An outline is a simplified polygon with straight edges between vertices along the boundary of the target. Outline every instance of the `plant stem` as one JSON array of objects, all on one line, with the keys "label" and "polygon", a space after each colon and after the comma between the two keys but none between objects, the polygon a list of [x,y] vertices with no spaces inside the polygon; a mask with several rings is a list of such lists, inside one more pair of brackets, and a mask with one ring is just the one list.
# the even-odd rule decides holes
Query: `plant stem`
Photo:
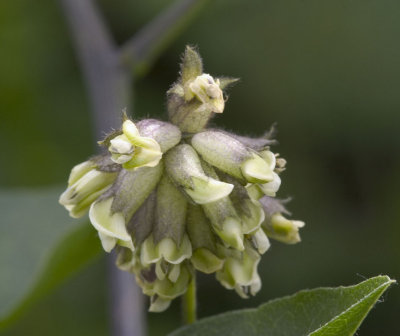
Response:
[{"label": "plant stem", "polygon": [[201,10],[209,0],[178,0],[174,2],[140,30],[122,46],[120,52],[121,62],[132,69],[134,74],[141,76],[149,69],[151,64],[157,57],[171,42],[176,36],[186,28],[188,24]]},{"label": "plant stem", "polygon": [[94,1],[92,0],[59,0],[62,6],[63,11],[69,25],[71,35],[81,67],[85,83],[88,90],[94,124],[96,141],[102,138],[104,134],[113,128],[117,129],[120,125],[121,119],[121,112],[123,108],[129,108],[131,99],[130,94],[132,90],[131,85],[132,79],[131,74],[120,65],[119,58],[119,51],[110,34]]},{"label": "plant stem", "polygon": [[183,303],[183,319],[185,324],[191,324],[195,322],[197,318],[197,313],[196,315],[197,308],[196,285],[196,274],[194,273],[190,282],[188,286],[187,290],[182,299],[183,300],[182,305]]},{"label": "plant stem", "polygon": [[[111,37],[93,0],[59,0],[68,23],[79,60],[81,64],[83,75],[89,94],[94,125],[95,140],[101,139],[108,130],[119,127],[121,111],[125,106],[129,108],[132,79],[132,75],[120,65],[118,49]],[[119,270],[115,266],[115,255],[113,254],[108,257],[109,270],[110,294],[111,335],[116,336],[142,336],[146,333],[143,297],[141,291],[135,282],[133,275]]]}]

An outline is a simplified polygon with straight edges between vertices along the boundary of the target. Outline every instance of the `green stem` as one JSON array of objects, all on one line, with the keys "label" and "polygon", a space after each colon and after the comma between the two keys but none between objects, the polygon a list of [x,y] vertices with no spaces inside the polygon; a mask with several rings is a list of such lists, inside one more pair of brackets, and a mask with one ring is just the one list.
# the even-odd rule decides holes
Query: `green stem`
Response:
[{"label": "green stem", "polygon": [[209,0],[176,0],[172,5],[162,12],[155,18],[146,25],[121,47],[120,54],[120,58],[123,64],[131,68],[135,74],[141,76],[149,70],[150,66],[161,52],[187,27],[189,22],[196,16]]},{"label": "green stem", "polygon": [[197,308],[196,289],[196,274],[194,273],[191,280],[189,284],[186,292],[183,297],[183,314],[184,324],[191,324],[195,322],[197,318],[196,313]]}]

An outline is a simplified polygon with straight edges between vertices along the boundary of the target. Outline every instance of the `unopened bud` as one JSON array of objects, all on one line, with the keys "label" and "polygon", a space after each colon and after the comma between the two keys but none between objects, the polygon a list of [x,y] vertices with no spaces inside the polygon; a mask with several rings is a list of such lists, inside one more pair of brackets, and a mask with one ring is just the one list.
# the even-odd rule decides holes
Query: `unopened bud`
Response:
[{"label": "unopened bud", "polygon": [[214,80],[214,78],[207,74],[202,74],[194,79],[193,81],[188,83],[185,92],[185,100],[189,101],[194,97],[198,99],[201,103],[199,109],[216,113],[223,113],[225,101],[224,103],[223,93],[219,86],[219,80]]},{"label": "unopened bud", "polygon": [[191,258],[191,262],[196,269],[207,274],[213,273],[221,268],[223,264],[223,260],[218,257],[215,235],[212,230],[211,225],[200,206],[190,204],[188,208],[187,225],[187,231],[193,247],[193,254]]},{"label": "unopened bud", "polygon": [[224,133],[213,131],[207,131],[195,134],[191,140],[192,145],[205,161],[226,173],[242,181],[247,181],[253,183],[266,183],[273,180],[272,171],[267,163],[258,155],[253,151],[249,149],[237,140]]},{"label": "unopened bud", "polygon": [[226,197],[218,201],[206,204],[203,205],[204,212],[211,222],[214,230],[223,241],[227,244],[239,250],[243,250],[244,248],[243,241],[242,224],[230,200]]},{"label": "unopened bud", "polygon": [[260,254],[263,254],[269,249],[270,245],[269,239],[262,229],[260,227],[251,237],[251,239],[255,247]]},{"label": "unopened bud", "polygon": [[277,192],[279,189],[281,184],[281,180],[278,174],[274,172],[272,173],[273,179],[273,180],[267,183],[261,184],[259,186],[262,191],[264,195],[268,196],[275,197]]},{"label": "unopened bud", "polygon": [[216,272],[217,278],[224,287],[228,289],[235,289],[239,295],[245,298],[250,294],[254,295],[260,288],[261,283],[257,271],[257,267],[260,260],[260,255],[248,244],[246,244],[246,249],[238,256],[228,256],[221,271]]},{"label": "unopened bud", "polygon": [[214,78],[208,74],[204,74],[201,59],[197,52],[193,49],[188,47],[185,52],[181,69],[181,76],[179,80],[168,92],[168,111],[171,122],[176,125],[184,132],[193,133],[201,131],[207,124],[213,113],[223,113],[225,102],[219,80]]},{"label": "unopened bud", "polygon": [[261,225],[265,218],[264,212],[259,202],[249,196],[248,190],[237,181],[233,178],[229,176],[224,176],[224,179],[234,185],[234,189],[230,195],[230,198],[242,222],[242,234],[250,234],[259,229]]},{"label": "unopened bud", "polygon": [[213,202],[226,196],[232,191],[233,185],[216,180],[206,175],[201,166],[200,160],[197,154],[190,145],[183,144],[175,147],[168,152],[165,157],[166,169],[167,172],[176,185],[181,187],[184,192],[197,204],[205,204]]},{"label": "unopened bud", "polygon": [[[162,280],[161,280],[154,276],[150,276],[144,275],[145,271],[143,271],[136,277],[137,281],[142,288],[144,294],[152,297],[151,302],[150,311],[162,311],[169,307],[169,301],[183,294],[186,290],[188,284],[191,278],[191,274],[189,270],[187,265],[181,265],[179,275],[175,282],[172,281],[166,277]],[[150,269],[149,272],[155,273],[155,269]]]},{"label": "unopened bud", "polygon": [[172,183],[167,175],[164,175],[159,184],[157,190],[157,199],[155,221],[152,234],[144,241],[141,254],[141,261],[145,266],[163,259],[173,264],[177,264],[181,262],[185,259],[190,258],[192,253],[192,249],[190,241],[185,231],[185,227],[187,202],[184,196]]},{"label": "unopened bud", "polygon": [[164,299],[158,296],[155,295],[151,298],[150,303],[149,312],[162,312],[166,310],[170,305],[172,300],[166,299]]},{"label": "unopened bud", "polygon": [[65,191],[59,198],[59,203],[66,207],[72,217],[78,218],[84,215],[87,211],[92,203],[111,186],[117,176],[117,172],[103,172],[97,169],[95,164],[93,161],[89,160],[78,165],[73,168],[70,175],[68,188]]},{"label": "unopened bud", "polygon": [[301,221],[294,220],[290,220],[286,218],[279,213],[275,213],[268,222],[267,220],[263,226],[263,227],[267,235],[272,238],[287,244],[294,244],[300,242],[301,240],[299,233],[300,228],[304,227],[305,223]]},{"label": "unopened bud", "polygon": [[133,273],[134,272],[138,269],[138,262],[139,262],[136,251],[132,251],[131,249],[124,247],[118,246],[117,251],[117,255],[116,264],[119,269]]},{"label": "unopened bud", "polygon": [[287,161],[283,158],[278,157],[279,155],[280,154],[276,154],[276,166],[275,171],[279,173],[280,173],[286,169],[286,167]]},{"label": "unopened bud", "polygon": [[176,282],[179,278],[181,268],[180,264],[171,264],[164,260],[158,260],[155,267],[155,272],[157,277],[159,280],[163,280],[167,278],[172,282]]},{"label": "unopened bud", "polygon": [[254,153],[253,153],[251,158],[244,161],[241,166],[241,170],[246,180],[251,183],[265,183],[269,182],[273,180],[273,172],[271,169],[261,157]]}]

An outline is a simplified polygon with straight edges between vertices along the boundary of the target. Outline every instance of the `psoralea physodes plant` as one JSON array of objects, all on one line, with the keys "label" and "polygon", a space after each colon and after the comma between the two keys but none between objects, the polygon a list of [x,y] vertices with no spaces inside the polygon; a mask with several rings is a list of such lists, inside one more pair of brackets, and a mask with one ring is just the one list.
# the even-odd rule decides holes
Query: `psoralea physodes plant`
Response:
[{"label": "psoralea physodes plant", "polygon": [[209,274],[215,273],[218,280],[225,288],[234,289],[241,296],[255,295],[261,287],[261,282],[257,269],[261,256],[270,248],[269,238],[290,244],[300,242],[299,231],[304,222],[286,219],[287,211],[281,201],[275,198],[281,183],[280,174],[285,168],[286,161],[271,151],[270,146],[275,143],[270,132],[259,138],[244,137],[207,126],[214,113],[223,113],[225,105],[224,90],[237,80],[230,78],[215,78],[203,72],[203,66],[199,54],[188,46],[184,55],[179,79],[167,93],[169,122],[147,119],[135,123],[125,115],[121,129],[113,132],[99,143],[104,149],[104,153],[74,167],[71,172],[67,190],[60,196],[60,203],[66,207],[72,217],[81,217],[89,210],[90,222],[97,229],[104,251],[116,250],[118,267],[136,275],[137,282],[145,294],[151,296],[150,311],[164,311],[172,300],[185,292],[195,270]]}]

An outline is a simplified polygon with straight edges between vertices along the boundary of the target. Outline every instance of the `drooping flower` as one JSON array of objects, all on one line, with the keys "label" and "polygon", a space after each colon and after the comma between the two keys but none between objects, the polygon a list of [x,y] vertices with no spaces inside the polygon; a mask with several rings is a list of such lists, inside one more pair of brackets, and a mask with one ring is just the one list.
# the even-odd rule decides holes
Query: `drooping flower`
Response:
[{"label": "drooping flower", "polygon": [[147,119],[135,123],[125,115],[121,128],[99,143],[108,151],[72,168],[66,191],[61,195],[60,200],[73,217],[83,216],[88,210],[91,223],[97,231],[104,250],[108,252],[115,250],[117,254],[117,266],[121,269],[135,274],[137,282],[145,294],[151,297],[150,311],[164,311],[173,299],[184,293],[196,270],[208,274],[215,274],[218,281],[227,289],[234,289],[243,298],[256,294],[261,289],[261,281],[257,269],[261,257],[270,247],[269,238],[290,244],[300,241],[299,230],[305,223],[284,218],[288,213],[282,202],[275,198],[281,184],[280,173],[285,169],[286,161],[270,150],[275,143],[271,138],[272,131],[259,138],[243,137],[223,130],[206,128],[214,113],[222,113],[225,106],[224,90],[237,80],[230,78],[216,78],[204,73],[200,55],[189,46],[184,54],[180,77],[167,93],[169,122]]}]

